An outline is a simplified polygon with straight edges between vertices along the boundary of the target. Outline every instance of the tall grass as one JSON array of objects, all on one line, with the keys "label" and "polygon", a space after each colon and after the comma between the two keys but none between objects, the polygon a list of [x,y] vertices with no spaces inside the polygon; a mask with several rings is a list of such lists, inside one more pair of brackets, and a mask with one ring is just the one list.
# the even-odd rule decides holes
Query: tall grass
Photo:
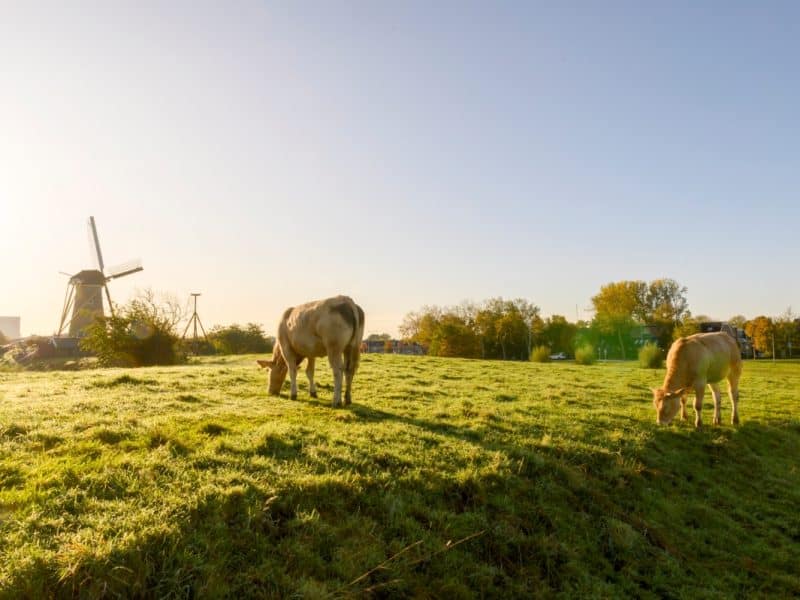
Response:
[{"label": "tall grass", "polygon": [[663,367],[664,363],[664,354],[657,344],[651,342],[647,342],[641,347],[638,353],[638,361],[641,368],[659,369]]},{"label": "tall grass", "polygon": [[578,347],[575,352],[575,363],[582,365],[593,365],[596,361],[596,357],[594,347],[590,344],[585,344],[585,345]]},{"label": "tall grass", "polygon": [[530,361],[540,363],[545,363],[550,362],[550,358],[551,350],[548,346],[541,345],[534,348],[531,354]]},{"label": "tall grass", "polygon": [[591,370],[571,363],[514,363],[366,354],[354,384],[354,404],[348,409],[331,409],[332,379],[328,368],[318,365],[319,400],[310,399],[301,379],[299,400],[266,397],[266,381],[251,357],[208,357],[187,366],[78,372],[0,373],[0,598],[87,597],[506,597],[797,597],[799,593],[800,422],[795,391],[800,387],[800,364],[746,363],[742,383],[741,426],[710,427],[697,433],[689,422],[658,429],[654,423],[649,388],[658,385],[664,372],[639,369],[635,363],[601,363]]}]

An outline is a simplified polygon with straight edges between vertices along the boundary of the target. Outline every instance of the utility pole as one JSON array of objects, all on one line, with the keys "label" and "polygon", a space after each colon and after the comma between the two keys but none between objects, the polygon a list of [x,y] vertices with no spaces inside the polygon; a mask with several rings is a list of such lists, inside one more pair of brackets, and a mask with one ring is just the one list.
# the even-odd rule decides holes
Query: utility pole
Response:
[{"label": "utility pole", "polygon": [[200,293],[192,293],[194,304],[194,308],[192,316],[187,324],[181,339],[185,339],[190,326],[194,325],[193,330],[192,353],[197,356],[198,342],[198,325],[199,325],[206,343],[209,343],[207,335],[200,320],[197,310],[197,297],[201,295]]}]

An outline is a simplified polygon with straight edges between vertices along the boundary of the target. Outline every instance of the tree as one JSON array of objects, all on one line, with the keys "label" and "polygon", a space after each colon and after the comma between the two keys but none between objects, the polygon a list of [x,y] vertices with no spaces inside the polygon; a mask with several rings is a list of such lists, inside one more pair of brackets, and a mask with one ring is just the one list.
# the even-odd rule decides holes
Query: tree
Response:
[{"label": "tree", "polygon": [[404,340],[417,343],[426,348],[430,347],[433,336],[442,314],[442,310],[439,307],[423,306],[421,310],[417,312],[410,312],[404,318],[399,328],[401,334]]},{"label": "tree", "polygon": [[748,320],[742,315],[734,315],[729,318],[727,322],[733,327],[740,329],[744,329],[745,324]]},{"label": "tree", "polygon": [[432,338],[429,350],[432,355],[446,357],[456,357],[475,358],[480,356],[480,342],[474,330],[458,315],[450,313],[443,316]]},{"label": "tree", "polygon": [[761,315],[745,324],[745,332],[747,336],[751,338],[754,349],[764,354],[772,355],[772,344],[775,327],[773,321],[768,317]]},{"label": "tree", "polygon": [[544,343],[550,348],[553,353],[563,352],[571,354],[574,352],[574,341],[579,327],[575,324],[569,323],[565,317],[560,315],[553,315],[545,320],[543,331],[541,336]]},{"label": "tree", "polygon": [[527,360],[534,336],[533,328],[541,325],[538,307],[523,299],[508,301],[501,298],[492,298],[479,305],[467,301],[455,307],[444,308],[425,306],[420,311],[407,314],[399,328],[406,341],[415,342],[425,346],[431,355],[516,359]]},{"label": "tree", "polygon": [[384,341],[391,340],[391,336],[387,333],[376,334],[374,333],[367,336],[366,341]]},{"label": "tree", "polygon": [[709,318],[702,316],[694,317],[689,314],[673,329],[672,336],[673,340],[695,334],[700,332],[700,323],[707,321]]},{"label": "tree", "polygon": [[607,284],[601,287],[600,292],[591,299],[595,312],[594,320],[600,332],[617,336],[622,357],[625,358],[625,344],[623,338],[623,334],[627,335],[638,319],[645,319],[645,300],[647,293],[647,285],[642,281],[621,281]]},{"label": "tree", "polygon": [[661,346],[666,347],[672,338],[674,330],[688,314],[688,302],[685,295],[688,289],[682,286],[672,279],[658,279],[649,283],[644,298],[644,308],[640,311],[640,316],[644,324],[655,326],[658,332],[657,336]]},{"label": "tree", "polygon": [[173,364],[181,362],[184,358],[178,347],[177,324],[184,318],[184,312],[180,303],[171,296],[163,295],[159,297],[151,290],[145,290],[124,306],[117,306],[114,316],[98,318],[86,328],[86,334],[79,343],[82,349],[96,354],[100,363],[106,366],[139,366]]},{"label": "tree", "polygon": [[266,335],[261,325],[253,323],[249,323],[242,327],[236,323],[229,326],[215,326],[209,333],[209,339],[216,353],[226,354],[271,353],[274,346],[274,338]]}]

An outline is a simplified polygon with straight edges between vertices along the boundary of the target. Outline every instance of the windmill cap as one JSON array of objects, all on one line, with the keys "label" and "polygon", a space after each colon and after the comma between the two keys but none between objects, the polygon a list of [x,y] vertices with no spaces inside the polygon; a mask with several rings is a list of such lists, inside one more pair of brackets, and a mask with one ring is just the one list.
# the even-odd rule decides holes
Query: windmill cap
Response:
[{"label": "windmill cap", "polygon": [[79,283],[85,285],[104,285],[106,282],[106,277],[98,270],[83,270],[72,276],[70,280],[71,283]]}]

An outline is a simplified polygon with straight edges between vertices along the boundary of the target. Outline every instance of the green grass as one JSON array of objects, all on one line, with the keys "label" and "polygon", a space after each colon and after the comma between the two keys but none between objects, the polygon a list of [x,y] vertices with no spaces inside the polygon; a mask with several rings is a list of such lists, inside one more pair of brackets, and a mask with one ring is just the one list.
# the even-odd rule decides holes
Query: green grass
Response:
[{"label": "green grass", "polygon": [[[800,363],[745,363],[739,425],[694,430],[691,421],[658,429],[649,388],[661,384],[663,371],[641,370],[635,362],[592,365],[515,363],[366,355],[355,381],[353,406],[331,409],[332,380],[324,360],[318,367],[319,400],[308,399],[306,378],[300,378],[300,401],[266,396],[266,379],[251,357],[212,358],[181,367],[67,372],[0,372],[0,597],[362,597],[667,597],[682,598],[783,597],[800,595]],[[723,420],[729,423],[729,404],[723,398]]]}]

